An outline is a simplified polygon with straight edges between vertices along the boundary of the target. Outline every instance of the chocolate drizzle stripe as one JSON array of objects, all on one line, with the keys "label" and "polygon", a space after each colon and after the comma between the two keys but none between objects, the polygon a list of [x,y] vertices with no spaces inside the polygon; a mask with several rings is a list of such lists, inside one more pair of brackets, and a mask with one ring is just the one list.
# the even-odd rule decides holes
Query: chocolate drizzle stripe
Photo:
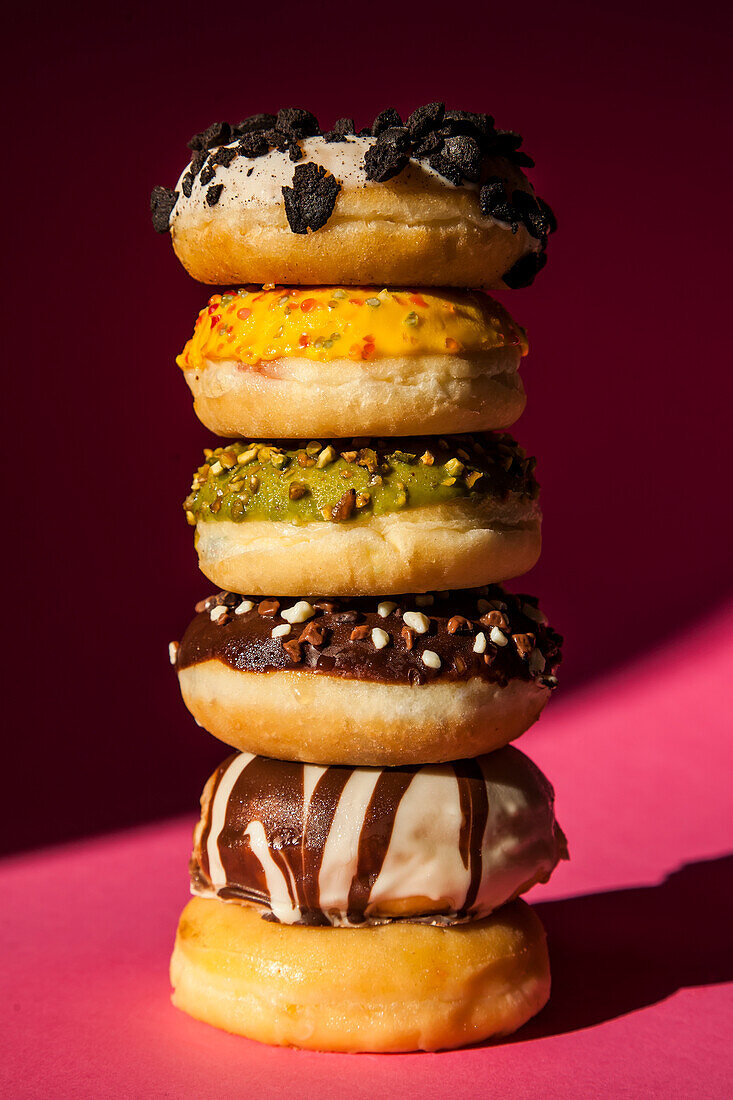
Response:
[{"label": "chocolate drizzle stripe", "polygon": [[221,766],[217,788],[210,804],[209,815],[209,826],[206,844],[206,848],[209,876],[215,887],[226,886],[227,876],[223,863],[219,842],[227,820],[230,795],[241,774],[255,758],[254,754],[242,753],[233,756]]},{"label": "chocolate drizzle stripe", "polygon": [[486,785],[483,774],[476,760],[468,759],[453,763],[453,769],[457,778],[462,817],[462,821],[459,840],[459,850],[464,866],[470,869],[469,884],[461,911],[462,916],[469,911],[477,896],[482,876],[482,861],[483,839],[488,819],[489,808]]},{"label": "chocolate drizzle stripe", "polygon": [[308,805],[303,836],[302,851],[303,868],[302,889],[305,906],[309,912],[320,913],[320,894],[319,879],[327,841],[331,831],[339,802],[346,784],[352,773],[350,769],[322,768],[314,788]]},{"label": "chocolate drizzle stripe", "polygon": [[238,754],[234,753],[222,763],[214,774],[207,812],[203,820],[200,838],[201,857],[201,868],[207,877],[211,878],[210,863],[208,853],[208,843],[212,825],[212,808],[222,777]]},{"label": "chocolate drizzle stripe", "polygon": [[415,769],[395,768],[380,773],[365,815],[359,839],[356,871],[348,898],[348,918],[355,923],[363,919],[370,895],[386,857],[395,822],[398,807],[415,774]]}]

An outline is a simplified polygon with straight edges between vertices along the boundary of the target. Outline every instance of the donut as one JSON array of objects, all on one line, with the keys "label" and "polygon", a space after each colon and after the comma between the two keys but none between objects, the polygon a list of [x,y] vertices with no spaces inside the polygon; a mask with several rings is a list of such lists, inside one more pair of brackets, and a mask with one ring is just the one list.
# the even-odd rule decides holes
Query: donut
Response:
[{"label": "donut", "polygon": [[193,894],[254,906],[261,915],[284,924],[354,926],[400,919],[424,920],[447,925],[483,918],[536,883],[547,881],[558,862],[567,856],[565,837],[555,821],[553,788],[537,767],[517,749],[508,746],[478,758],[443,764],[369,768],[282,761],[247,753],[235,753],[222,763],[204,787],[191,864],[191,887]]},{"label": "donut", "polygon": [[276,288],[244,289],[214,295],[197,319],[194,334],[177,360],[192,393],[198,418],[215,434],[227,436],[348,436],[357,423],[363,434],[392,436],[466,432],[509,427],[522,413],[526,396],[516,368],[527,351],[526,336],[501,306],[481,292],[334,288]]},{"label": "donut", "polygon": [[274,592],[297,597],[303,590],[305,577],[311,590],[334,596],[371,595],[475,587],[522,574],[534,565],[540,553],[540,516],[533,460],[507,435],[482,433],[475,435],[311,441],[300,445],[238,441],[204,453],[205,462],[197,471],[184,506],[187,521],[196,528],[195,542],[202,573],[221,589],[263,595]]},{"label": "donut", "polygon": [[286,926],[261,920],[253,910],[214,899],[193,898],[180,918],[170,970],[174,1005],[195,1018],[225,1030],[274,1045],[344,1052],[390,1052],[452,1048],[512,1033],[542,1008],[549,998],[550,974],[545,935],[539,920],[530,907],[519,899],[478,922],[446,928],[400,922],[357,929]]},{"label": "donut", "polygon": [[436,102],[415,110],[405,122],[392,108],[380,113],[371,127],[356,134],[352,119],[342,119],[325,134],[313,114],[297,107],[251,117],[235,125],[215,123],[189,141],[190,157],[174,189],[156,186],[150,200],[155,230],[170,234],[177,256],[194,279],[217,285],[255,283],[449,286],[495,288],[528,286],[544,263],[548,235],[556,228],[550,206],[536,197],[522,169],[534,163],[520,148],[521,136],[496,129],[490,115],[450,110]]},{"label": "donut", "polygon": [[477,591],[444,592],[415,597],[330,599],[252,598],[222,591],[197,604],[197,613],[180,642],[170,646],[185,704],[199,725],[234,748],[286,760],[352,765],[409,765],[440,762],[487,753],[517,738],[536,720],[556,686],[562,639],[549,626],[535,599],[493,586]]},{"label": "donut", "polygon": [[243,752],[226,760],[206,784],[191,864],[192,900],[182,914],[171,964],[174,1004],[197,1018],[265,1042],[333,1050],[400,1050],[450,1047],[513,1031],[544,1004],[549,992],[549,969],[543,931],[528,906],[514,899],[534,883],[547,880],[558,861],[567,857],[566,841],[554,817],[552,788],[539,770],[518,750],[508,747],[472,761],[400,769],[331,767],[277,761]]}]

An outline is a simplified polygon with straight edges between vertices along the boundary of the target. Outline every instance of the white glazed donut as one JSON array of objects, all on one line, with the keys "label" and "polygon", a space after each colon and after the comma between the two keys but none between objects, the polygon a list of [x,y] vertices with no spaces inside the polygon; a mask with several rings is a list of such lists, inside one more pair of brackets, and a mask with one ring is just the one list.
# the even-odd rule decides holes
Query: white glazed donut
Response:
[{"label": "white glazed donut", "polygon": [[518,150],[519,136],[497,131],[490,116],[446,111],[440,103],[417,109],[404,125],[396,112],[382,112],[369,133],[353,134],[353,124],[323,135],[310,112],[294,109],[246,120],[234,127],[219,122],[192,140],[193,155],[173,191],[157,187],[153,195],[154,224],[161,233],[170,229],[176,254],[193,277],[214,284],[269,283],[502,287],[527,285],[542,265],[548,233],[555,227],[552,212],[534,194],[520,167],[533,162]]}]

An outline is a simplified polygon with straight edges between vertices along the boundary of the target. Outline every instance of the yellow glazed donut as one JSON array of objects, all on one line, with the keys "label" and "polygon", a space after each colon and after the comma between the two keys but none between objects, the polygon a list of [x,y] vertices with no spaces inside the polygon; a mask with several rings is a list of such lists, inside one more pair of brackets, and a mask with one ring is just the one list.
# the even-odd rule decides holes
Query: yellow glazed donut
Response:
[{"label": "yellow glazed donut", "polygon": [[533,163],[520,149],[520,135],[497,130],[490,115],[447,110],[437,102],[418,109],[404,122],[392,108],[380,114],[369,129],[356,134],[351,119],[343,119],[324,134],[312,113],[296,107],[250,118],[236,125],[216,123],[190,140],[191,157],[173,190],[156,186],[151,201],[155,229],[171,233],[175,252],[194,279],[215,284],[265,283],[502,287],[527,286],[544,263],[547,238],[556,225],[549,206],[537,198],[521,169]]},{"label": "yellow glazed donut", "polygon": [[198,1019],[228,1031],[270,1044],[319,1050],[389,1052],[451,1048],[514,1032],[546,1004],[550,990],[550,973],[544,930],[531,908],[519,899],[480,921],[447,928],[397,922],[360,929],[289,927],[262,920],[254,910],[214,899],[193,898],[181,916],[171,964],[174,1005]]},{"label": "yellow glazed donut", "polygon": [[482,589],[390,598],[251,598],[223,591],[201,602],[181,642],[170,647],[184,700],[199,725],[237,749],[286,760],[301,760],[319,764],[398,765],[438,762],[488,753],[521,735],[540,714],[557,682],[561,637],[551,629],[533,597],[512,595],[497,585]]},{"label": "yellow glazed donut", "polygon": [[209,429],[223,436],[347,436],[357,424],[364,435],[410,435],[451,433],[503,428],[513,423],[523,411],[526,396],[516,368],[527,351],[525,334],[500,305],[481,292],[347,287],[275,288],[232,291],[214,295],[196,322],[194,334],[177,361],[194,396],[196,414]]},{"label": "yellow glazed donut", "polygon": [[534,565],[540,553],[540,518],[533,462],[508,435],[486,433],[464,436],[316,441],[298,445],[238,441],[205,453],[205,462],[197,471],[184,506],[188,522],[196,528],[196,545],[201,571],[221,589],[258,594],[301,595],[306,577],[312,591],[338,596],[371,595],[475,587],[522,574]]}]

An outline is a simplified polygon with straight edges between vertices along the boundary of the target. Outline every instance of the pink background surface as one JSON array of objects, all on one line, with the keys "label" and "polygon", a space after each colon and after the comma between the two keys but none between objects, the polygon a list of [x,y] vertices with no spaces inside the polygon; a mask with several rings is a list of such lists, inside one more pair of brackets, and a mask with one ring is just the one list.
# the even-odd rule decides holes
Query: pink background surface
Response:
[{"label": "pink background surface", "polygon": [[556,704],[521,743],[557,785],[558,816],[569,836],[572,860],[531,894],[549,934],[554,980],[550,1005],[511,1041],[454,1052],[391,1056],[318,1054],[270,1048],[218,1032],[173,1010],[168,1001],[167,963],[177,916],[186,899],[185,872],[192,818],[8,861],[0,868],[2,898],[0,1004],[8,1017],[0,1028],[0,1083],[12,1098],[187,1097],[260,1096],[273,1100],[307,1097],[370,1099],[381,1096],[452,1097],[552,1098],[599,1097],[719,1098],[730,1093],[733,1013],[730,778],[733,761],[730,721],[721,687],[729,681],[733,655],[733,608],[647,660]]},{"label": "pink background surface", "polygon": [[[3,329],[3,439],[11,459],[4,485],[7,629],[2,632],[7,769],[1,849],[19,850],[194,810],[203,781],[224,752],[189,721],[166,663],[166,643],[186,626],[194,601],[206,592],[179,507],[206,433],[192,417],[189,396],[173,362],[209,292],[190,281],[148,223],[147,197],[152,184],[175,182],[189,134],[216,119],[302,103],[327,122],[344,113],[366,123],[389,102],[405,112],[432,98],[495,114],[499,124],[521,130],[540,167],[532,176],[561,219],[548,266],[533,289],[507,296],[511,310],[530,329],[529,408],[515,432],[538,456],[546,520],[544,557],[527,581],[568,637],[561,695],[521,745],[552,778],[574,858],[534,897],[549,932],[555,974],[552,1005],[512,1042],[440,1055],[344,1057],[267,1049],[200,1026],[169,1007],[166,969],[175,923],[186,896],[186,861],[192,817],[8,860],[0,869],[0,1080],[11,1097],[291,1096],[550,1097],[717,1097],[730,1092],[731,746],[728,686],[733,662],[728,464],[733,383],[729,350],[730,5],[660,2],[465,3],[449,10],[433,0],[381,10],[329,0],[315,8],[286,2],[238,11],[181,0],[171,9],[142,3],[49,5],[40,0],[13,12],[1,76],[18,116],[5,125],[12,169],[3,173],[8,321]],[[16,517],[17,475],[32,485],[33,507]]]}]

